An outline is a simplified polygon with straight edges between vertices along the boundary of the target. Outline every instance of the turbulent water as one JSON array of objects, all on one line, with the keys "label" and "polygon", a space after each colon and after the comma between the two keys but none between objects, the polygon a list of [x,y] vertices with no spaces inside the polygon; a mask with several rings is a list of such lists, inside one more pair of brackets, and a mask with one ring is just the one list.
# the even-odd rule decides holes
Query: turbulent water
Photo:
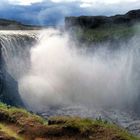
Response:
[{"label": "turbulent water", "polygon": [[106,43],[99,47],[94,45],[93,47],[97,48],[92,51],[76,45],[68,34],[55,29],[49,29],[42,31],[28,31],[0,32],[0,41],[2,45],[2,52],[6,63],[7,69],[12,76],[19,82],[19,91],[23,100],[29,109],[37,112],[41,112],[42,115],[46,117],[53,115],[79,115],[83,117],[89,117],[96,118],[101,117],[104,119],[111,121],[120,125],[135,133],[139,134],[140,126],[139,116],[140,116],[139,104],[140,94],[140,63],[139,59],[140,53],[140,42],[138,38],[134,37],[128,42],[122,43],[119,48],[114,50],[108,48],[113,48],[113,44],[111,46]]}]

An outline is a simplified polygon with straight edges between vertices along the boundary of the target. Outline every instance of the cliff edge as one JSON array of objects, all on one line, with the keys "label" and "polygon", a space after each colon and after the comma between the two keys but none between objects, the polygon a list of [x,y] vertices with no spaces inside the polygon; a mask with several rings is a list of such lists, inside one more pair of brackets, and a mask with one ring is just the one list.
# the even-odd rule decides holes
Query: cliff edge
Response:
[{"label": "cliff edge", "polygon": [[88,16],[72,17],[66,17],[65,20],[65,24],[66,28],[69,28],[73,26],[79,26],[83,28],[95,28],[103,26],[107,26],[123,24],[130,26],[128,25],[132,25],[138,22],[140,22],[140,9],[136,10],[134,10],[130,11],[123,15],[117,15],[108,17],[106,16]]}]

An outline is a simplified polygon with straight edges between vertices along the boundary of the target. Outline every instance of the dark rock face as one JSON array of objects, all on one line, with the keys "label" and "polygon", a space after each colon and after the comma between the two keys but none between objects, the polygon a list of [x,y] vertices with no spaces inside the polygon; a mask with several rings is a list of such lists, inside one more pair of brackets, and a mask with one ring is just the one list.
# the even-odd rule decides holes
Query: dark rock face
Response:
[{"label": "dark rock face", "polygon": [[18,92],[18,85],[16,81],[9,75],[5,68],[4,61],[2,57],[2,54],[1,49],[2,47],[0,43],[0,101],[5,103],[9,105],[20,107],[24,107],[24,105],[20,96]]},{"label": "dark rock face", "polygon": [[67,17],[65,18],[65,22],[66,28],[68,28],[72,26],[78,26],[83,27],[94,28],[99,27],[99,26],[104,24],[108,22],[108,17],[102,16],[98,16],[94,17],[90,16],[81,16],[79,17]]},{"label": "dark rock face", "polygon": [[66,28],[69,28],[75,26],[79,26],[83,28],[95,28],[106,25],[110,26],[111,25],[116,24],[116,25],[120,24],[133,25],[135,23],[140,22],[140,9],[138,10],[134,10],[130,11],[127,13],[123,15],[117,15],[108,17],[106,16],[88,16],[72,17],[66,17],[65,20],[65,24]]}]

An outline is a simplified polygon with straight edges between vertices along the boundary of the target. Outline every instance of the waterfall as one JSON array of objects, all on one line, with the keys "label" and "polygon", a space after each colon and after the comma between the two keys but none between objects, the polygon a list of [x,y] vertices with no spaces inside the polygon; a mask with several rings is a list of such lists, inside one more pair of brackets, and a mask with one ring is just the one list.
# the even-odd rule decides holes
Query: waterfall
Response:
[{"label": "waterfall", "polygon": [[[68,34],[62,33],[61,31],[54,29],[48,29],[40,32],[36,31],[0,31],[0,40],[2,47],[2,55],[4,59],[6,69],[11,76],[18,82],[19,86],[20,93],[28,105],[32,108],[36,108],[41,106],[45,107],[57,105],[68,104],[83,104],[87,106],[103,105],[109,106],[120,105],[125,104],[126,107],[129,103],[129,106],[133,105],[139,96],[140,75],[139,50],[139,39],[136,37],[132,38],[128,43],[122,43],[118,49],[114,50],[107,49],[114,46],[109,46],[109,47],[105,44],[100,47],[89,53],[86,49],[78,49],[78,47],[71,39]],[[37,97],[37,98],[31,101],[32,97]],[[111,96],[112,100],[108,100]]]},{"label": "waterfall", "polygon": [[24,104],[19,93],[18,88],[18,82],[21,76],[22,77],[28,70],[28,68],[30,64],[30,50],[34,43],[36,42],[37,38],[37,33],[34,31],[0,31],[0,101],[1,101],[9,105],[24,107]]},{"label": "waterfall", "polygon": [[43,116],[58,115],[78,115],[86,117],[93,117],[95,118],[101,116],[106,119],[115,122],[124,127],[135,126],[137,125],[134,120],[137,119],[140,125],[139,117],[134,117],[140,115],[139,105],[140,95],[140,48],[139,44],[140,44],[139,38],[135,37],[131,38],[129,42],[121,43],[118,49],[113,50],[114,46],[107,43],[97,46],[95,45],[93,50],[90,48],[80,48],[71,38],[68,34],[59,31],[55,29],[49,29],[42,31],[0,31],[0,40],[2,57],[5,63],[4,71],[1,71],[2,64],[0,64],[0,83],[0,89],[4,89],[0,94],[0,101],[2,96],[5,95],[4,101],[12,105],[22,105],[20,97],[21,96],[26,106],[33,111],[44,111]]},{"label": "waterfall", "polygon": [[[140,98],[140,45],[139,47],[140,42],[138,37],[133,37],[127,42],[123,43],[119,43],[120,45],[117,49],[112,44],[108,46],[108,43],[95,45],[93,50],[87,47],[83,48],[79,47],[71,38],[68,34],[59,31],[55,29],[48,29],[43,31],[0,31],[0,40],[2,57],[0,54],[0,60],[4,58],[4,66],[0,64],[0,100],[1,100],[11,105],[23,106],[20,96],[21,96],[27,108],[34,111],[44,112],[41,114],[46,117],[53,115],[79,115],[85,117],[91,117],[96,118],[100,116],[105,119],[116,123],[131,130],[130,132],[139,133],[135,131],[139,130],[140,122],[139,116],[140,116],[139,102]],[[137,130],[133,130],[134,126],[138,127]],[[5,70],[1,71],[3,66]]]},{"label": "waterfall", "polygon": [[30,50],[33,45],[34,45],[37,40],[37,31],[0,31],[0,41],[2,48],[2,56],[5,62],[5,64],[10,75],[11,74],[14,78],[14,79],[18,80],[22,75],[26,73],[29,66],[30,58]]}]

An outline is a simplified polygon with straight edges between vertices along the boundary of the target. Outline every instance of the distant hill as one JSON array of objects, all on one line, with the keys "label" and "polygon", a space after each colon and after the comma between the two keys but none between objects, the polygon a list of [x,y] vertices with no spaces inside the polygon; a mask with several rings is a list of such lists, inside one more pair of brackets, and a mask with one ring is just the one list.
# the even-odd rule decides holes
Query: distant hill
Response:
[{"label": "distant hill", "polygon": [[29,30],[40,29],[41,27],[42,26],[29,25],[21,24],[23,23],[14,20],[2,19],[0,19],[0,30]]}]

